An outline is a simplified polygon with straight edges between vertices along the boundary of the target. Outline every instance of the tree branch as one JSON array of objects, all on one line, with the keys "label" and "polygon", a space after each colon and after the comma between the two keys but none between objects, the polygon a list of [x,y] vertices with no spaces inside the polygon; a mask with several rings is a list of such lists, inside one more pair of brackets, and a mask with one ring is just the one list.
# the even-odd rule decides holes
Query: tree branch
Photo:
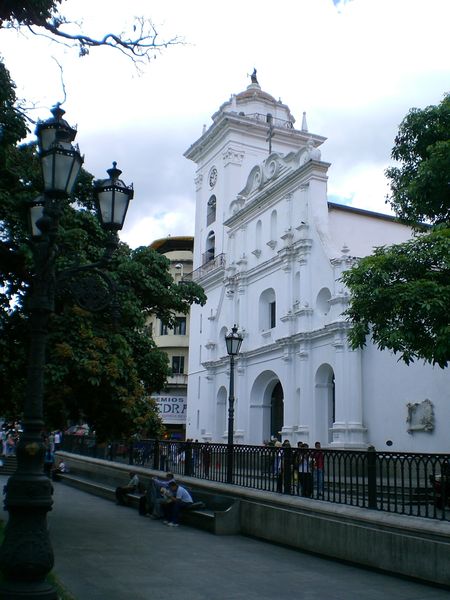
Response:
[{"label": "tree branch", "polygon": [[[157,30],[150,20],[140,17],[135,19],[133,26],[133,32],[137,34],[132,37],[123,32],[119,34],[109,33],[105,34],[103,38],[96,39],[82,33],[78,34],[71,33],[61,28],[62,25],[70,25],[68,21],[58,18],[47,21],[43,20],[27,26],[31,33],[48,38],[58,43],[71,47],[76,43],[79,47],[79,53],[81,57],[89,54],[90,48],[104,46],[118,50],[136,63],[147,62],[156,57],[155,52],[159,52],[167,47],[185,43],[182,39],[176,36],[167,40],[159,41]],[[34,27],[42,28],[52,35],[46,35],[40,31],[36,31]],[[66,44],[63,40],[68,40]]]}]

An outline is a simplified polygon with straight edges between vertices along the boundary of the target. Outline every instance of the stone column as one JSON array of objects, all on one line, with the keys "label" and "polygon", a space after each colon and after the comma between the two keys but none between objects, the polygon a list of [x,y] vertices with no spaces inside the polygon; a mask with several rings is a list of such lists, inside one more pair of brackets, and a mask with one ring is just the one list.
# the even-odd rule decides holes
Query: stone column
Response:
[{"label": "stone column", "polygon": [[349,348],[346,337],[346,328],[336,333],[333,344],[335,351],[335,422],[333,426],[333,440],[331,445],[336,447],[357,448],[363,448],[367,447],[365,439],[366,430],[363,425],[362,394],[361,350],[354,351]]}]

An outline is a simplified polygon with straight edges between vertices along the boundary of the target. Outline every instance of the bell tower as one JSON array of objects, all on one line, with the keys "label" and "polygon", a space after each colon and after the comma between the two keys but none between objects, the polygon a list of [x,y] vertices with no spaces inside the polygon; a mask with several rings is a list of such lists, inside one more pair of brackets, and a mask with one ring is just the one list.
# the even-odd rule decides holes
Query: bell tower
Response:
[{"label": "bell tower", "polygon": [[212,268],[211,261],[221,262],[219,258],[227,251],[223,223],[230,215],[230,206],[246,183],[248,175],[254,165],[262,162],[273,152],[284,154],[300,150],[309,143],[316,147],[323,143],[326,138],[308,133],[305,114],[303,118],[301,131],[294,128],[295,120],[288,106],[261,89],[255,69],[251,76],[251,82],[243,92],[232,95],[212,116],[212,124],[209,128],[205,127],[201,136],[183,155],[197,164],[197,170],[195,179],[196,191],[196,214],[194,260],[194,270],[200,268]]}]

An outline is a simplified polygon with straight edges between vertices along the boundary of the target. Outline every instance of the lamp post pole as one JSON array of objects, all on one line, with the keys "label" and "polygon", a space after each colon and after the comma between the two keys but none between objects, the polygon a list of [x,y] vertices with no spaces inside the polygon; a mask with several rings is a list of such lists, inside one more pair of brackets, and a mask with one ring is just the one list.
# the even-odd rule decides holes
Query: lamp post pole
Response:
[{"label": "lamp post pole", "polygon": [[228,420],[227,458],[227,483],[233,483],[234,449],[234,405],[235,401],[234,390],[234,369],[235,357],[239,352],[243,339],[237,332],[237,327],[235,324],[230,334],[226,335],[225,337],[227,352],[230,357],[230,372],[229,395]]},{"label": "lamp post pole", "polygon": [[[9,518],[0,552],[0,568],[5,579],[0,585],[0,597],[9,600],[22,600],[26,598],[37,600],[57,600],[59,594],[45,579],[55,563],[47,526],[47,514],[53,505],[51,480],[43,473],[44,445],[43,439],[44,421],[43,405],[45,357],[49,318],[54,309],[56,281],[55,265],[57,254],[56,239],[61,215],[74,186],[83,161],[77,148],[71,145],[76,133],[63,118],[64,111],[57,105],[52,111],[53,118],[39,123],[36,130],[44,182],[45,192],[31,208],[34,264],[27,307],[30,326],[30,339],[26,391],[23,410],[23,429],[17,449],[17,470],[8,480],[4,505],[9,514]],[[111,228],[116,232],[120,227],[115,225]]]}]

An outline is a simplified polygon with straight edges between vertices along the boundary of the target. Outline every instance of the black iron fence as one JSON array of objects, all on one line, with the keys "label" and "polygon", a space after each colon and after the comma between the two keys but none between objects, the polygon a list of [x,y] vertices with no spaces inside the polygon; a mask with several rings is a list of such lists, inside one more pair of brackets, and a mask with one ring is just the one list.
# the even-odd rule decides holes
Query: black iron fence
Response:
[{"label": "black iron fence", "polygon": [[[233,468],[231,484],[260,490],[301,496],[364,508],[435,519],[450,520],[450,455],[383,452],[370,448],[366,451],[318,449],[265,446],[234,445],[232,454]],[[74,453],[126,463],[227,484],[227,461],[231,458],[227,444],[200,443],[146,440],[115,441],[101,444],[90,436],[65,436],[61,449]]]}]

